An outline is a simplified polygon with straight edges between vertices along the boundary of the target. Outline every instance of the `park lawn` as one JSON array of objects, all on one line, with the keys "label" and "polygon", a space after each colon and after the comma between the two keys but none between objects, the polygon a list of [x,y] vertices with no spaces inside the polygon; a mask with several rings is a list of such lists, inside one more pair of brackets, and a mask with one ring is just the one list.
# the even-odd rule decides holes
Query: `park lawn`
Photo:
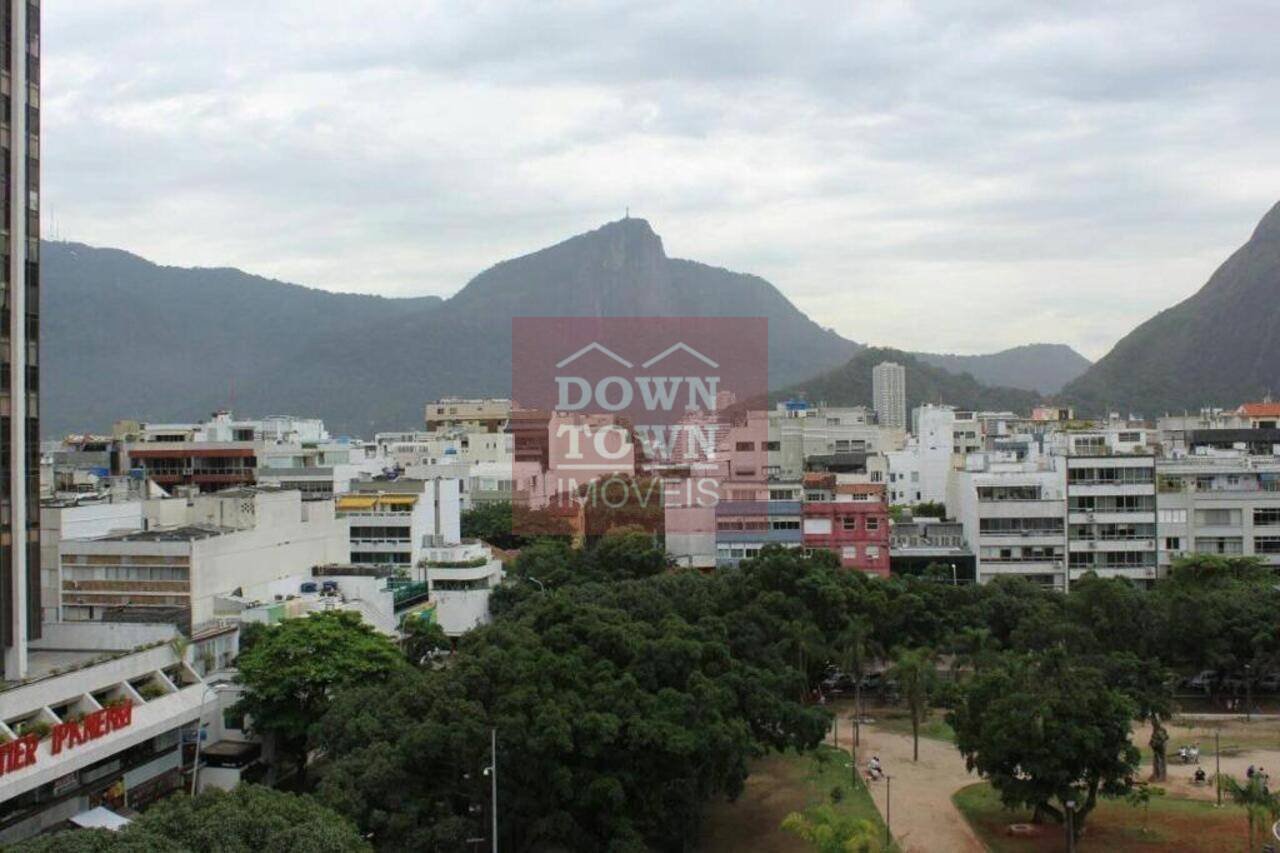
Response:
[{"label": "park lawn", "polygon": [[[1147,832],[1143,831],[1144,811],[1121,800],[1102,800],[1088,818],[1086,828],[1077,846],[1079,852],[1131,853],[1135,851],[1160,851],[1164,853],[1197,853],[1208,850],[1224,853],[1243,853],[1246,849],[1246,822],[1244,810],[1229,804],[1218,810],[1211,802],[1169,797],[1152,798],[1147,819]],[[1061,853],[1066,850],[1064,829],[1059,824],[1044,825],[1042,834],[1035,838],[1015,837],[1006,834],[1009,824],[1030,822],[1030,812],[1006,811],[989,783],[979,783],[962,788],[952,797],[957,807],[992,853]]]},{"label": "park lawn", "polygon": [[[735,802],[716,802],[709,807],[697,850],[701,853],[792,853],[805,849],[805,843],[779,827],[789,813],[832,802],[830,796],[833,789],[840,786],[845,796],[834,807],[839,813],[869,820],[883,833],[883,820],[862,782],[851,792],[851,770],[849,753],[823,744],[813,753],[775,753],[754,762],[743,793]],[[824,756],[824,760],[814,760],[817,754]]]},{"label": "park lawn", "polygon": [[[885,731],[910,737],[912,733],[910,715],[908,711],[901,709],[876,709],[873,725]],[[946,710],[934,709],[920,725],[918,736],[951,743],[955,743],[955,732],[945,720]]]}]

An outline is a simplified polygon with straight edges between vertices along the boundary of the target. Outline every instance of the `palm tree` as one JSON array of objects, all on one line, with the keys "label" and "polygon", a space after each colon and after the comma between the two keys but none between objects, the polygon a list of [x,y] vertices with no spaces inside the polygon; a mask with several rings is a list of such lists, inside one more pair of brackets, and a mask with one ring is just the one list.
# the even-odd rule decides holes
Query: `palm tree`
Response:
[{"label": "palm tree", "polygon": [[1223,776],[1223,786],[1235,803],[1244,807],[1246,811],[1248,838],[1248,850],[1252,853],[1254,846],[1255,827],[1262,831],[1264,839],[1268,820],[1274,820],[1280,813],[1280,797],[1268,791],[1261,776],[1257,774],[1243,785],[1231,776]]},{"label": "palm tree", "polygon": [[971,665],[975,672],[980,672],[988,657],[998,649],[999,643],[988,628],[981,627],[966,626],[953,638],[953,647],[955,651],[955,658],[953,664],[953,677],[957,681],[960,667],[965,664]]},{"label": "palm tree", "polygon": [[[865,715],[862,691],[862,684],[870,659],[879,656],[880,650],[878,645],[871,636],[872,629],[869,621],[860,615],[851,619],[838,636],[836,644],[840,651],[844,671],[854,679],[855,689],[854,715],[860,718]],[[860,727],[854,726],[855,735],[859,732]]]},{"label": "palm tree", "polygon": [[793,812],[782,821],[781,828],[812,844],[819,853],[881,853],[880,831],[871,821],[839,814],[829,806],[818,806],[805,813]]},{"label": "palm tree", "polygon": [[815,658],[820,659],[824,657],[827,651],[826,640],[822,633],[813,622],[805,620],[795,620],[789,623],[789,643],[796,656],[796,666],[802,677],[803,685],[801,695],[801,702],[807,697],[811,683],[810,674],[810,664]]},{"label": "palm tree", "polygon": [[898,651],[892,673],[910,710],[912,724],[913,746],[913,761],[918,761],[919,726],[928,712],[928,702],[936,681],[935,653],[930,649],[922,647],[915,649],[902,649]]}]

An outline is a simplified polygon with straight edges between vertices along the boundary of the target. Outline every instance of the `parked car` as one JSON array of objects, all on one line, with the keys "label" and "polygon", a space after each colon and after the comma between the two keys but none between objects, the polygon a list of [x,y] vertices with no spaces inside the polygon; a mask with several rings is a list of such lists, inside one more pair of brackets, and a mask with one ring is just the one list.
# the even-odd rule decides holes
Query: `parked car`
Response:
[{"label": "parked car", "polygon": [[1273,671],[1265,674],[1258,682],[1255,689],[1259,692],[1271,694],[1276,693],[1280,693],[1280,672]]},{"label": "parked car", "polygon": [[1217,673],[1213,670],[1206,669],[1186,679],[1183,684],[1186,688],[1206,693],[1210,692],[1216,680]]}]

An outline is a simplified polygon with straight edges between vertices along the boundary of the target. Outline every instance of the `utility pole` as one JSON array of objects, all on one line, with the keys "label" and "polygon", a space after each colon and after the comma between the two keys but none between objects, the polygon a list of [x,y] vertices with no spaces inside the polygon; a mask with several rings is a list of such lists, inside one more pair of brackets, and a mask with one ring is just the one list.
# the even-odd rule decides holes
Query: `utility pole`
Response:
[{"label": "utility pole", "polygon": [[492,853],[498,853],[498,792],[496,753],[496,728],[491,728],[491,764],[490,768],[491,784],[491,806],[492,838]]},{"label": "utility pole", "polygon": [[1251,722],[1252,702],[1252,694],[1251,665],[1247,664],[1244,667],[1245,672],[1246,702],[1246,722]]}]

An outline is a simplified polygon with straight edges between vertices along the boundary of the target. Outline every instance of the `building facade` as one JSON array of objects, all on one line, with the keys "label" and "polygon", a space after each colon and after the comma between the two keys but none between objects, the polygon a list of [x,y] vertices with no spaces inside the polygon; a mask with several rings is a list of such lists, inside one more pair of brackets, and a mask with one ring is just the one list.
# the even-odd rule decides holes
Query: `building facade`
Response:
[{"label": "building facade", "polygon": [[905,387],[905,367],[893,362],[883,362],[874,367],[872,372],[873,388],[873,404],[879,423],[883,426],[905,429],[907,425],[906,419],[907,409]]},{"label": "building facade", "polygon": [[1220,452],[1161,462],[1158,467],[1159,508],[1157,525],[1161,576],[1178,558],[1199,554],[1229,557],[1252,556],[1280,569],[1280,456],[1258,457],[1235,453]]},{"label": "building facade", "polygon": [[0,133],[7,191],[4,208],[3,314],[0,324],[3,387],[0,391],[0,462],[4,467],[0,498],[0,632],[3,636],[5,677],[11,679],[25,676],[27,642],[40,636],[39,459],[39,345],[40,43],[40,3],[36,0],[4,0],[4,61],[0,65],[0,82],[5,108]]}]

